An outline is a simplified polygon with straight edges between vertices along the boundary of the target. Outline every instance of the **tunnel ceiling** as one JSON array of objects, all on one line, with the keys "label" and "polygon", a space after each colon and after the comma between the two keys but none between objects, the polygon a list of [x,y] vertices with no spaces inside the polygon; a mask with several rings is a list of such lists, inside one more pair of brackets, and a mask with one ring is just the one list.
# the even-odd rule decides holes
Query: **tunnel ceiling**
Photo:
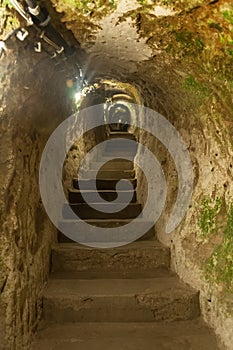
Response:
[{"label": "tunnel ceiling", "polygon": [[[212,63],[216,69],[221,69],[221,75],[225,74],[228,79],[230,72],[230,65],[233,57],[232,32],[233,20],[232,1],[203,1],[199,0],[179,1],[152,1],[146,0],[108,1],[51,0],[53,7],[60,13],[62,22],[72,31],[76,38],[88,52],[96,56],[101,55],[103,60],[103,53],[116,64],[120,66],[119,61],[128,61],[132,63],[147,60],[159,59],[165,62],[175,63],[180,60],[184,61],[189,65],[196,65],[200,61],[208,68]],[[131,67],[132,72],[137,68]]]},{"label": "tunnel ceiling", "polygon": [[189,101],[187,108],[198,106],[213,93],[215,97],[213,103],[217,103],[224,97],[224,105],[227,109],[226,118],[229,118],[229,114],[232,103],[232,89],[233,85],[232,72],[233,50],[233,4],[231,0],[209,1],[192,0],[186,1],[158,1],[136,0],[100,1],[50,0],[54,18],[62,21],[67,29],[71,31],[76,39],[88,53],[88,58],[84,64],[89,71],[89,75],[104,74],[145,87],[147,82],[154,79],[156,94],[160,96],[161,112],[166,113],[163,92],[168,88],[174,90],[176,95],[177,88],[181,91],[175,99],[181,101],[183,94],[193,94],[192,103]]},{"label": "tunnel ceiling", "polygon": [[[55,0],[45,1],[39,1],[48,8],[53,22],[66,39],[77,46],[79,42],[89,55],[89,59],[85,62],[90,71],[109,73],[115,76],[125,70],[122,76],[126,73],[135,73],[142,78],[147,78],[148,70],[152,69],[156,75],[163,70],[164,80],[168,80],[171,71],[177,76],[177,80],[182,81],[186,90],[195,90],[196,94],[202,97],[209,93],[205,85],[211,83],[217,95],[221,94],[219,85],[224,87],[228,94],[232,92],[232,78],[231,69],[233,57],[233,5],[232,0],[197,0],[181,1],[164,0],[160,1],[138,0],[111,0],[107,1],[101,0],[97,1],[71,0]],[[2,8],[7,7],[6,16],[1,16],[1,35],[11,29],[16,27],[19,23],[9,5],[9,0],[1,0]]]}]

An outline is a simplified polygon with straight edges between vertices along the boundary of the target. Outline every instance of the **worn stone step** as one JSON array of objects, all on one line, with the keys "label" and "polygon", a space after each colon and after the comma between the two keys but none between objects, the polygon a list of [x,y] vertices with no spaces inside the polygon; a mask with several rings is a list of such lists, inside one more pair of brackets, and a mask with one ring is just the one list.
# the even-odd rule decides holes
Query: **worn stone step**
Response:
[{"label": "worn stone step", "polygon": [[43,300],[43,316],[45,320],[52,322],[138,322],[173,321],[194,319],[200,315],[199,300],[199,293],[183,283],[176,277],[165,277],[137,279],[96,279],[92,280],[72,279],[51,279],[44,291]]},{"label": "worn stone step", "polygon": [[106,142],[106,146],[105,149],[108,150],[116,151],[117,150],[135,152],[137,151],[138,146],[137,142],[131,142],[133,141],[125,138],[117,138],[115,139],[111,139],[111,140]]},{"label": "worn stone step", "polygon": [[134,163],[130,161],[122,159],[122,160],[115,159],[115,160],[107,162],[103,165],[102,164],[101,162],[92,162],[90,165],[90,170],[93,169],[93,170],[98,169],[99,169],[101,165],[102,165],[101,170],[108,171],[116,170],[125,171],[133,170],[134,168]]},{"label": "worn stone step", "polygon": [[106,145],[105,152],[115,152],[115,151],[130,153],[136,153],[138,146],[137,144],[133,145],[125,142],[123,142],[124,141],[122,138],[122,142],[119,141],[114,142],[114,141]]},{"label": "worn stone step", "polygon": [[102,153],[97,159],[97,161],[100,160],[104,159],[104,157],[125,157],[130,157],[130,160],[134,158],[136,154],[137,150],[136,148],[127,148],[129,149],[121,148],[123,149],[117,148],[117,149],[110,147],[106,147],[106,148]]},{"label": "worn stone step", "polygon": [[[69,189],[68,194],[69,203],[73,204],[86,202],[85,201],[80,191],[81,190],[70,190]],[[106,200],[107,201],[113,201],[117,199],[117,192],[113,190],[101,190],[103,191],[98,191],[98,192],[102,199]],[[131,203],[135,203],[137,199],[136,196],[136,191],[121,191],[121,194],[124,195],[127,199],[127,195],[133,196],[132,197]],[[85,191],[85,195],[87,196],[87,202],[92,204],[94,200],[95,202],[95,192],[91,191]]]},{"label": "worn stone step", "polygon": [[133,170],[125,170],[127,171],[121,170],[116,170],[118,169],[114,170],[109,170],[105,171],[100,170],[96,175],[96,172],[93,170],[89,170],[81,173],[81,179],[120,179],[134,179],[135,177],[135,171]]},{"label": "worn stone step", "polygon": [[131,140],[123,138],[120,139],[118,138],[114,139],[112,139],[110,143],[109,141],[106,146],[110,148],[114,148],[114,149],[118,148],[123,149],[129,149],[127,148],[134,149],[138,147],[136,146],[138,146],[136,142],[135,143],[131,142]]},{"label": "worn stone step", "polygon": [[170,248],[163,246],[159,241],[139,241],[125,246],[109,249],[96,249],[82,246],[74,243],[64,244],[60,244],[53,247],[52,252],[52,272],[89,271],[107,271],[105,272],[114,271],[145,271],[154,270],[163,267],[170,268]]},{"label": "worn stone step", "polygon": [[121,138],[131,140],[136,140],[135,134],[134,136],[132,133],[126,132],[110,132],[108,136],[108,139]]},{"label": "worn stone step", "polygon": [[[95,204],[97,208],[96,210],[90,207],[88,204],[84,203],[79,203],[81,204],[70,204],[70,206],[74,212],[75,213],[82,219],[127,219],[134,218],[140,215],[142,209],[140,204],[136,203],[131,203],[127,205],[126,203],[126,207],[122,210],[118,212],[118,207],[120,207],[116,204],[112,204],[113,208],[115,208],[115,212],[111,213],[107,213],[105,207],[106,209],[109,205],[108,203],[106,204],[95,203]],[[74,216],[67,211],[67,209],[68,205],[65,204],[63,208],[63,218],[66,219],[74,219]],[[102,211],[99,210],[101,209]]]},{"label": "worn stone step", "polygon": [[166,276],[169,277],[174,277],[175,275],[171,270],[166,267],[157,268],[152,270],[139,270],[109,271],[104,270],[102,271],[64,271],[60,272],[60,271],[51,272],[50,277],[52,279],[79,279],[83,280],[98,279],[137,279],[154,278],[162,277]]},{"label": "worn stone step", "polygon": [[156,323],[80,323],[52,324],[43,322],[40,327],[37,335],[31,350],[101,350],[105,349],[110,350],[221,350],[217,343],[217,340],[212,330],[211,331],[201,319],[189,321],[181,321],[169,323],[160,322]]},{"label": "worn stone step", "polygon": [[[98,190],[114,190],[116,189],[116,185],[119,180],[120,179],[104,179],[98,180],[100,179],[94,180],[96,179],[84,180],[79,180],[76,178],[74,178],[73,181],[73,185],[74,189],[80,189],[79,186],[79,182],[81,182],[81,185],[84,190],[89,190],[94,187],[95,182]],[[122,190],[129,190],[129,186],[128,182],[130,181],[131,185],[132,183],[133,188],[136,188],[137,180],[135,179],[130,179],[128,180],[122,180],[122,183],[125,182],[125,186],[122,187]]]},{"label": "worn stone step", "polygon": [[99,162],[106,163],[111,161],[112,162],[117,162],[122,159],[129,162],[134,163],[135,155],[135,153],[129,153],[128,151],[128,154],[124,152],[125,153],[119,152],[119,154],[115,153],[114,154],[107,152],[103,151],[103,152],[98,154],[95,160],[95,161],[99,163]]},{"label": "worn stone step", "polygon": [[118,146],[122,148],[126,148],[130,146],[137,146],[137,143],[135,142],[131,142],[133,139],[133,141],[136,139],[134,138],[128,138],[122,137],[122,138],[115,136],[117,137],[112,137],[107,140],[106,143],[107,146]]},{"label": "worn stone step", "polygon": [[[96,241],[95,237],[97,238],[99,242],[103,241],[102,237],[95,236],[95,226],[100,227],[108,228],[124,226],[131,222],[131,220],[127,219],[94,220],[89,219],[84,221],[89,224],[89,231],[93,236],[92,242]],[[61,243],[74,242],[62,233],[60,233],[72,229],[72,232],[76,232],[74,227],[76,221],[72,220],[66,220],[59,223],[60,232],[58,230],[58,241]],[[155,232],[154,224],[152,223],[147,226],[152,228],[146,230],[144,234],[137,241],[151,240],[149,241],[156,239]],[[139,220],[138,218],[137,223],[137,227],[141,227],[141,231],[143,234],[144,226],[144,220]],[[81,243],[89,243],[86,238],[86,230],[81,236]],[[125,235],[124,239],[120,238],[118,242],[120,241],[124,243],[129,241],[128,234],[128,230]],[[80,238],[80,231],[79,236]]]}]

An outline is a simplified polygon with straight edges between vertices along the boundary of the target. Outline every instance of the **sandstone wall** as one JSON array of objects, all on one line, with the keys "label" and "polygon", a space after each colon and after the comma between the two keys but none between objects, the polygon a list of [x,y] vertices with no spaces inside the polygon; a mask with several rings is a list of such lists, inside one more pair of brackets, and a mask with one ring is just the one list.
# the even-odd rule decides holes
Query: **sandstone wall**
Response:
[{"label": "sandstone wall", "polygon": [[[138,85],[146,105],[165,116],[176,128],[185,142],[193,164],[194,186],[192,199],[186,216],[175,232],[171,235],[165,234],[165,227],[176,199],[178,185],[177,172],[169,153],[163,145],[144,131],[139,131],[139,142],[151,149],[161,164],[165,174],[168,185],[167,201],[162,215],[156,226],[157,233],[161,241],[172,248],[172,267],[185,282],[200,290],[200,297],[202,312],[206,321],[213,327],[227,349],[231,349],[232,329],[232,304],[231,300],[232,286],[232,197],[233,190],[232,179],[232,131],[229,127],[231,115],[227,105],[223,108],[221,99],[214,97],[214,92],[209,85],[209,93],[203,97],[196,88],[188,89],[181,83],[186,76],[185,70],[183,79],[167,66],[165,70],[169,77],[168,83],[164,83],[164,74],[162,70],[153,76],[153,84],[148,76],[148,84]],[[146,201],[147,181],[140,170],[138,174],[140,185],[138,189],[138,196],[141,201]],[[163,88],[167,95],[158,94],[158,86]],[[222,96],[225,87],[219,85],[219,92]],[[229,93],[226,88],[225,95]],[[146,73],[143,68],[144,78]],[[146,94],[149,89],[150,95]],[[138,156],[140,158],[140,147]]]},{"label": "sandstone wall", "polygon": [[0,210],[1,276],[1,327],[0,335],[4,331],[7,342],[3,349],[28,349],[31,337],[37,325],[41,312],[41,293],[49,272],[51,244],[56,241],[56,231],[45,212],[40,198],[39,185],[39,168],[40,160],[46,141],[53,130],[71,113],[70,102],[67,97],[66,78],[63,72],[64,66],[55,65],[54,61],[42,54],[38,56],[31,49],[30,44],[25,44],[25,47],[16,47],[1,62],[2,75],[1,90],[2,88],[0,127],[1,132],[0,175],[1,192],[0,203]]}]

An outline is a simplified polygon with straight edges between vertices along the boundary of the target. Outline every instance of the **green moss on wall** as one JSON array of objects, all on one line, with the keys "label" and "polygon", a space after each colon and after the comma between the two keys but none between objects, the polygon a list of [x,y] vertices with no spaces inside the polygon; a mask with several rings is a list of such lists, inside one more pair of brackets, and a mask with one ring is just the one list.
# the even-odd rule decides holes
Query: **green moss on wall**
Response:
[{"label": "green moss on wall", "polygon": [[181,82],[181,88],[184,92],[183,98],[187,106],[188,106],[193,109],[198,108],[203,104],[205,103],[207,99],[211,96],[210,91],[205,84],[201,82],[193,75],[187,75]]},{"label": "green moss on wall", "polygon": [[233,25],[233,10],[226,10],[222,12],[224,18]]},{"label": "green moss on wall", "polygon": [[197,93],[204,97],[208,95],[208,90],[206,86],[202,83],[197,80],[193,75],[189,75],[184,81],[183,83],[183,87],[184,89],[192,91]]},{"label": "green moss on wall", "polygon": [[195,34],[188,30],[184,30],[176,31],[176,30],[172,32],[175,36],[176,42],[180,43],[179,44],[179,48],[185,52],[182,53],[187,54],[193,54],[193,52],[196,52],[196,54],[204,49],[205,45],[201,37],[195,35]]},{"label": "green moss on wall", "polygon": [[[207,197],[203,199],[201,206],[201,212],[198,221],[198,226],[200,229],[200,237],[204,242],[209,239],[218,232],[219,226],[223,236],[222,241],[215,249],[209,258],[205,261],[204,270],[206,280],[213,285],[221,286],[222,290],[227,291],[233,291],[233,203],[227,213],[224,203],[221,198],[212,199]],[[218,217],[224,212],[223,219],[219,225]]]},{"label": "green moss on wall", "polygon": [[233,291],[233,205],[231,205],[228,215],[226,226],[224,230],[224,234],[222,243],[218,246],[206,263],[205,271],[207,280],[213,283],[220,284],[225,289],[229,291]]},{"label": "green moss on wall", "polygon": [[198,225],[201,231],[201,237],[205,239],[206,238],[210,235],[212,235],[217,232],[216,231],[216,219],[217,215],[220,210],[222,202],[221,198],[217,197],[214,201],[210,198],[205,198],[202,200],[201,209],[201,214],[199,219],[198,220]]}]

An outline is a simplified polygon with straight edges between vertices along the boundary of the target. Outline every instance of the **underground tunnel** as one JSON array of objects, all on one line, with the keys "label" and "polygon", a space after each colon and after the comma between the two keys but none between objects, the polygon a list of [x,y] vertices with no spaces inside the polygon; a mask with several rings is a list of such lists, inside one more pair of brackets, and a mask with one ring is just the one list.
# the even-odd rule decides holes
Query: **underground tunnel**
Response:
[{"label": "underground tunnel", "polygon": [[21,0],[0,0],[0,68],[1,80],[0,131],[1,135],[0,168],[0,350],[121,349],[232,350],[233,328],[233,158],[233,98],[232,68],[233,64],[233,4],[231,0],[89,0]]}]

